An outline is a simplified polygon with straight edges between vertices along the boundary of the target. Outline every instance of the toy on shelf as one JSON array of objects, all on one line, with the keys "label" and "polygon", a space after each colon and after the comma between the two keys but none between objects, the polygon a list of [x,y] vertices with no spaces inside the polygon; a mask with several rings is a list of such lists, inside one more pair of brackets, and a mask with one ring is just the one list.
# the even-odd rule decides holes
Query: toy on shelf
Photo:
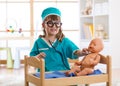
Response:
[{"label": "toy on shelf", "polygon": [[92,0],[86,0],[85,8],[83,9],[81,13],[84,15],[88,15],[92,14]]},{"label": "toy on shelf", "polygon": [[8,27],[10,28],[6,28],[6,31],[9,32],[13,33],[14,31],[13,27],[11,26]]},{"label": "toy on shelf", "polygon": [[19,31],[17,32],[22,33],[22,28],[19,28]]},{"label": "toy on shelf", "polygon": [[104,39],[108,39],[108,35],[105,30],[105,28],[103,24],[98,24],[96,29],[95,32],[95,37],[98,37]]}]

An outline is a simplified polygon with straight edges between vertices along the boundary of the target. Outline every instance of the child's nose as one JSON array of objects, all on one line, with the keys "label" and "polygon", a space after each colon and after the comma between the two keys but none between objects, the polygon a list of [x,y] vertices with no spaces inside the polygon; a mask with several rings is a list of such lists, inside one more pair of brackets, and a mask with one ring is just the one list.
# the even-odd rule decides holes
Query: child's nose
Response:
[{"label": "child's nose", "polygon": [[56,28],[57,27],[55,23],[53,23],[52,26],[52,28]]}]

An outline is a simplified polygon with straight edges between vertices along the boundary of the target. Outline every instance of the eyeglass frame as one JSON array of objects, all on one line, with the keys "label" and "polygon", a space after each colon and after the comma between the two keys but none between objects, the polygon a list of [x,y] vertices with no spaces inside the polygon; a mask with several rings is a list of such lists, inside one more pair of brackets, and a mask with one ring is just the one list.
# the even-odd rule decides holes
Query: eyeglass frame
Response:
[{"label": "eyeglass frame", "polygon": [[[54,25],[58,28],[62,26],[62,23],[60,21],[56,21],[48,20],[50,21],[46,21],[45,24],[47,24],[48,27],[52,28]],[[50,24],[51,22],[51,26]],[[59,25],[58,26],[58,24],[59,24]]]}]

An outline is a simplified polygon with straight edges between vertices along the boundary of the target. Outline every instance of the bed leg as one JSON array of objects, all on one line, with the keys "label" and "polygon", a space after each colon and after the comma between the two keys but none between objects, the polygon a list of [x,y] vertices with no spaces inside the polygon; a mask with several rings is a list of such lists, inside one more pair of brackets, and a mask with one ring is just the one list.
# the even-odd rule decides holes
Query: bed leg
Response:
[{"label": "bed leg", "polygon": [[27,82],[25,82],[25,86],[29,86],[29,83]]},{"label": "bed leg", "polygon": [[85,84],[85,86],[91,86],[89,84]]}]

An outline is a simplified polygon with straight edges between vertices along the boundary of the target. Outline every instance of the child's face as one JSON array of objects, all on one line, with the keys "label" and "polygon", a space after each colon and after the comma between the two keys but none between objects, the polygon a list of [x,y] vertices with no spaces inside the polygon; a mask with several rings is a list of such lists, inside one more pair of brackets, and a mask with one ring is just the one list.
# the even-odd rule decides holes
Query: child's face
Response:
[{"label": "child's face", "polygon": [[57,20],[54,19],[54,20],[50,18],[49,16],[45,21],[44,24],[44,28],[47,34],[50,35],[54,35],[58,34],[59,30],[60,29],[62,24],[59,19],[55,19]]},{"label": "child's face", "polygon": [[89,49],[90,52],[95,53],[99,53],[103,48],[103,44],[101,40],[99,39],[93,39],[89,45],[88,49]]}]

